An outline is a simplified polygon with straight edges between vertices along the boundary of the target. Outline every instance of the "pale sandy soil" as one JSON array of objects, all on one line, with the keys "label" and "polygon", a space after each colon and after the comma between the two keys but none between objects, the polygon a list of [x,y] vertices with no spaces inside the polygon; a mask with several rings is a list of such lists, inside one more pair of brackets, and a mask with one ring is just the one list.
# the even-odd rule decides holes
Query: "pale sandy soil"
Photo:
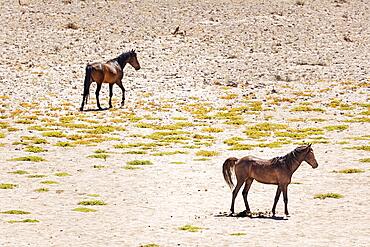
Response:
[{"label": "pale sandy soil", "polygon": [[[0,189],[0,246],[139,246],[152,243],[163,246],[367,246],[370,240],[369,191],[369,124],[370,36],[369,27],[370,5],[366,0],[292,1],[142,1],[36,1],[21,0],[21,6],[15,1],[0,1],[1,15],[0,50],[0,184],[15,184],[14,189]],[[221,171],[223,161],[230,156],[240,157],[251,154],[265,159],[286,154],[304,142],[312,142],[320,168],[313,170],[306,162],[298,169],[289,188],[289,206],[291,217],[284,217],[282,199],[278,205],[276,219],[269,216],[277,186],[254,183],[249,194],[249,203],[253,212],[265,213],[263,218],[223,217],[230,207],[231,193],[223,179]],[[130,67],[125,68],[126,106],[119,109],[121,93],[117,86],[114,90],[114,109],[95,112],[94,85],[86,112],[79,112],[85,66],[88,62],[108,60],[130,49],[136,49],[142,69],[137,71]],[[259,139],[245,133],[246,128],[262,124],[286,124],[280,129],[273,127]],[[86,207],[98,211],[85,213],[73,211],[83,200],[101,200],[108,205]],[[252,145],[251,150],[232,150],[224,141],[232,137],[242,137],[237,143]],[[123,168],[132,160],[150,160],[152,164],[133,170]],[[313,198],[318,193],[340,193],[344,198],[322,200]],[[11,159],[31,155],[45,158],[43,162],[16,161]],[[203,160],[196,153],[201,150],[216,151],[216,155]],[[105,84],[101,93],[101,105],[108,106],[108,88]],[[108,156],[106,160],[89,157],[97,150],[105,150]],[[178,229],[186,224],[201,227],[199,232],[189,232]],[[348,174],[334,172],[355,167],[364,172]],[[244,211],[241,193],[237,198],[236,211]],[[9,210],[23,210],[31,213],[26,215],[5,214]],[[35,153],[28,151],[29,146],[43,148],[46,152]],[[150,134],[173,133],[172,140]],[[98,126],[111,126],[104,134],[95,130]],[[62,137],[44,136],[51,131],[63,133]],[[25,219],[39,220],[34,223],[8,222]],[[43,138],[48,143],[34,144],[34,138]],[[206,127],[214,127],[221,132],[206,132]],[[130,148],[117,148],[118,144],[131,144]],[[171,35],[178,25],[181,34]],[[11,173],[18,170],[27,171],[24,175]],[[68,143],[71,147],[57,146],[59,142]],[[40,188],[49,188],[48,192],[35,192]],[[28,177],[36,174],[46,175],[40,178]],[[61,171],[70,176],[56,176]],[[72,22],[77,29],[67,28]],[[58,184],[42,184],[53,180]],[[335,130],[329,130],[333,126],[341,126]],[[199,139],[196,135],[210,136]],[[245,233],[239,237],[232,233]]]}]

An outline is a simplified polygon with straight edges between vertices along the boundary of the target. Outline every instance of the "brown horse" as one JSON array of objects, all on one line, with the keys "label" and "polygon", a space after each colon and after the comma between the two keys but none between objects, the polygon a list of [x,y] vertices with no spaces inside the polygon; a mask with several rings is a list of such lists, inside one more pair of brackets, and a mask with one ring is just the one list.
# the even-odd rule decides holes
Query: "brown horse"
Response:
[{"label": "brown horse", "polygon": [[240,159],[232,157],[226,160],[223,165],[223,175],[226,182],[232,190],[234,186],[231,177],[233,169],[237,179],[237,184],[232,193],[231,214],[232,216],[234,213],[234,207],[235,199],[241,187],[245,181],[245,186],[242,193],[246,209],[246,213],[250,215],[250,210],[247,198],[248,192],[254,179],[261,183],[278,185],[274,202],[272,209],[272,214],[275,215],[275,209],[281,193],[282,191],[285,205],[285,214],[289,216],[287,205],[288,201],[287,188],[291,181],[292,174],[296,171],[302,162],[305,161],[314,168],[318,168],[318,164],[316,160],[310,143],[310,145],[298,147],[283,157],[276,157],[268,160],[256,158],[257,157],[247,156]]},{"label": "brown horse", "polygon": [[134,67],[136,70],[140,70],[140,65],[137,59],[136,51],[132,50],[122,54],[116,58],[112,59],[105,63],[94,63],[86,65],[86,73],[85,77],[84,86],[83,98],[80,110],[83,111],[84,106],[85,102],[87,104],[90,86],[93,81],[97,83],[96,93],[97,107],[101,110],[99,99],[99,93],[101,89],[102,83],[109,83],[109,108],[112,108],[113,84],[117,84],[121,88],[122,92],[122,99],[121,106],[125,105],[124,104],[125,98],[125,89],[122,84],[123,70],[127,63]]}]

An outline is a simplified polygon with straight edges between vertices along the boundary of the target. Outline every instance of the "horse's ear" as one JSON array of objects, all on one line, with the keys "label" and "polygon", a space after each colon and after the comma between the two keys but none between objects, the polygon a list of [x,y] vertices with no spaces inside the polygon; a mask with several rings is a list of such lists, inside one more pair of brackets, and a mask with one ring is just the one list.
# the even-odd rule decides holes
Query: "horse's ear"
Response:
[{"label": "horse's ear", "polygon": [[310,148],[312,144],[313,143],[309,143],[308,146]]}]

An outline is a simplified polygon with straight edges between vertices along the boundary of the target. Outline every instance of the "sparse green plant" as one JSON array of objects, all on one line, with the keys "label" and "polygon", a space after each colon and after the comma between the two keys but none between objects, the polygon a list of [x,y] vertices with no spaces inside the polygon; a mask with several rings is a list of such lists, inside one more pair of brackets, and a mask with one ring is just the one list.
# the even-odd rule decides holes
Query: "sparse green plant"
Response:
[{"label": "sparse green plant", "polygon": [[9,183],[0,183],[0,189],[13,189],[17,187],[17,185]]},{"label": "sparse green plant", "polygon": [[232,233],[229,235],[234,236],[244,236],[247,234],[243,232],[235,232],[237,233]]},{"label": "sparse green plant", "polygon": [[354,168],[348,168],[346,169],[342,169],[344,170],[335,171],[338,173],[348,174],[355,173],[361,173],[366,172],[362,169]]},{"label": "sparse green plant", "polygon": [[35,223],[39,222],[38,220],[34,219],[26,219],[22,220],[12,220],[6,221],[9,223]]},{"label": "sparse green plant", "polygon": [[47,192],[50,190],[47,188],[40,188],[33,191],[40,193]]},{"label": "sparse green plant", "polygon": [[24,149],[26,150],[24,151],[37,153],[42,152],[47,152],[47,150],[41,147],[33,146],[28,146]]},{"label": "sparse green plant", "polygon": [[238,137],[232,137],[230,138],[223,141],[225,142],[222,142],[230,146],[238,144],[240,141],[244,141],[244,138]]},{"label": "sparse green plant", "polygon": [[71,176],[69,173],[65,172],[57,172],[59,173],[55,173],[54,175],[60,177]]},{"label": "sparse green plant", "polygon": [[206,156],[204,157],[218,156],[219,154],[220,153],[216,151],[204,150],[200,150],[196,152],[196,156]]},{"label": "sparse green plant", "polygon": [[212,127],[206,127],[208,128],[203,128],[202,131],[205,132],[216,133],[223,132],[224,130],[220,128]]},{"label": "sparse green plant", "polygon": [[370,151],[370,145],[364,145],[360,146],[354,146],[347,148],[350,149],[361,150],[366,151]]},{"label": "sparse green plant", "polygon": [[184,154],[188,154],[188,152],[179,150],[174,150],[176,151],[166,151],[154,153],[151,155],[156,156],[164,156],[169,155]]},{"label": "sparse green plant", "polygon": [[102,165],[93,165],[93,168],[97,169],[101,169],[108,168],[106,166]]},{"label": "sparse green plant", "polygon": [[104,202],[99,200],[88,200],[86,201],[82,201],[77,204],[80,205],[89,206],[100,205],[108,205]]},{"label": "sparse green plant", "polygon": [[146,244],[139,246],[142,247],[160,247],[160,245],[153,243],[148,243],[150,244]]},{"label": "sparse green plant", "polygon": [[152,165],[153,163],[151,161],[147,160],[131,160],[133,161],[128,161],[127,164],[131,166],[146,165]]},{"label": "sparse green plant", "polygon": [[179,226],[179,230],[181,230],[191,232],[197,232],[204,229],[204,228],[188,224],[180,227]]},{"label": "sparse green plant", "polygon": [[25,156],[23,157],[19,157],[11,159],[10,161],[23,161],[38,162],[47,161],[43,158],[38,156]]},{"label": "sparse green plant", "polygon": [[27,176],[29,178],[42,178],[47,177],[47,175],[39,174],[35,174]]},{"label": "sparse green plant", "polygon": [[20,215],[27,214],[31,214],[30,212],[19,210],[10,210],[6,211],[0,212],[2,214],[11,214]]},{"label": "sparse green plant", "polygon": [[347,125],[334,125],[330,126],[325,126],[324,128],[329,131],[342,131],[347,129],[350,127]]},{"label": "sparse green plant", "polygon": [[110,156],[107,154],[100,153],[98,154],[89,155],[88,157],[91,158],[104,159],[105,160]]},{"label": "sparse green plant", "polygon": [[66,147],[73,147],[76,145],[70,142],[62,141],[59,142],[58,142],[53,146]]},{"label": "sparse green plant", "polygon": [[21,175],[28,174],[28,172],[23,170],[17,170],[15,171],[10,172],[8,173],[15,174]]},{"label": "sparse green plant", "polygon": [[364,158],[359,160],[360,162],[369,163],[370,162],[370,158]]},{"label": "sparse green plant", "polygon": [[343,195],[336,193],[327,193],[323,194],[316,194],[314,197],[314,199],[322,199],[331,198],[338,199],[343,198]]},{"label": "sparse green plant", "polygon": [[87,196],[94,197],[100,197],[100,195],[98,194],[87,194]]},{"label": "sparse green plant", "polygon": [[179,161],[172,161],[171,164],[187,164],[185,162]]},{"label": "sparse green plant", "polygon": [[46,137],[54,137],[59,138],[66,137],[66,134],[65,134],[60,131],[46,131],[48,132],[43,132],[42,135]]},{"label": "sparse green plant", "polygon": [[125,165],[123,168],[123,169],[128,170],[134,170],[143,169],[141,167],[133,165]]},{"label": "sparse green plant", "polygon": [[39,183],[46,184],[60,184],[58,182],[50,180],[45,180],[47,181],[42,181]]},{"label": "sparse green plant", "polygon": [[95,212],[98,210],[89,208],[81,207],[76,207],[78,208],[74,208],[73,211],[80,212]]}]

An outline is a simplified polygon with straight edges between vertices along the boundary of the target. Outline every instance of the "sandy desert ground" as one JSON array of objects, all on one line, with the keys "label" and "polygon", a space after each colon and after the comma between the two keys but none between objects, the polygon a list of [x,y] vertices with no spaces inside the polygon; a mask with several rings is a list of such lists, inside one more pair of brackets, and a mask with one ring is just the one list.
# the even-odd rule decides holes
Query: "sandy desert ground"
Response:
[{"label": "sandy desert ground", "polygon": [[[341,246],[368,246],[370,241],[369,131],[370,41],[370,4],[367,0],[197,1],[123,1],[31,0],[1,1],[0,64],[0,246]],[[253,183],[248,198],[254,217],[225,217],[231,202],[231,192],[222,178],[222,164],[226,158],[253,155],[263,158],[281,157],[303,143],[311,143],[320,166],[314,170],[306,162],[297,170],[289,187],[289,218],[284,216],[282,197],[277,208],[277,218],[270,215],[276,186]],[[118,87],[114,88],[114,108],[97,112],[94,96],[95,84],[91,88],[91,98],[85,112],[79,112],[85,67],[88,62],[109,60],[130,49],[136,49],[141,68],[138,72],[128,65],[125,70],[126,106],[119,108],[121,93]],[[100,97],[103,108],[108,106],[108,86],[104,84]],[[236,205],[237,213],[245,210],[240,193]],[[322,199],[314,198],[320,194],[339,197]],[[180,32],[172,34],[178,26]]]}]

